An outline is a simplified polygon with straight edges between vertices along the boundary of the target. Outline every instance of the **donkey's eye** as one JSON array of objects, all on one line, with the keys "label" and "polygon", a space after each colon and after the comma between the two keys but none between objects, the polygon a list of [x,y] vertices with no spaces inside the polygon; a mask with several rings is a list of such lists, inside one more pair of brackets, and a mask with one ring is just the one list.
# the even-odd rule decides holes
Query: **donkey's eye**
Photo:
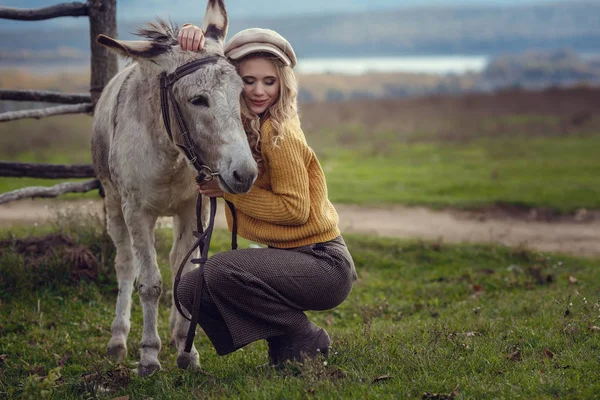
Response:
[{"label": "donkey's eye", "polygon": [[190,101],[193,105],[198,106],[205,107],[209,107],[209,101],[207,96],[203,95],[199,95],[190,99]]}]

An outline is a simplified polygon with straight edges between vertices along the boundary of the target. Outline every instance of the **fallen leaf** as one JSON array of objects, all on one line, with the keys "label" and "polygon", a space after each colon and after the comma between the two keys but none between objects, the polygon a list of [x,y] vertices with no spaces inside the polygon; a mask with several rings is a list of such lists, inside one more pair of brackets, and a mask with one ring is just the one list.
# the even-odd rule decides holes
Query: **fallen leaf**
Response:
[{"label": "fallen leaf", "polygon": [[579,281],[573,276],[569,275],[568,279],[570,284],[575,284]]},{"label": "fallen leaf", "polygon": [[464,335],[467,337],[472,337],[478,336],[482,335],[478,332],[468,332]]},{"label": "fallen leaf", "polygon": [[329,314],[327,318],[326,324],[329,326],[333,325],[334,321],[334,316],[331,314]]},{"label": "fallen leaf", "polygon": [[331,368],[327,371],[327,375],[330,380],[336,380],[343,379],[346,377],[346,373],[341,370],[342,369],[336,368]]},{"label": "fallen leaf", "polygon": [[507,358],[511,361],[516,362],[520,362],[522,359],[521,355],[520,350],[517,349],[517,350],[507,355]]},{"label": "fallen leaf", "polygon": [[477,273],[482,274],[488,275],[492,275],[495,274],[495,270],[491,269],[481,269],[477,271]]},{"label": "fallen leaf", "polygon": [[484,287],[478,284],[474,284],[476,285],[472,285],[472,290],[473,292],[470,297],[476,300],[483,296],[484,292]]},{"label": "fallen leaf", "polygon": [[383,381],[390,380],[391,378],[391,376],[389,375],[384,375],[377,377],[370,383],[372,384],[377,383]]},{"label": "fallen leaf", "polygon": [[543,284],[545,280],[544,276],[543,276],[541,267],[539,266],[533,266],[535,267],[531,267],[527,268],[527,271],[531,277],[535,280],[537,284]]},{"label": "fallen leaf", "polygon": [[82,377],[84,381],[85,382],[89,384],[91,382],[92,382],[98,378],[98,374],[94,373],[85,375]]},{"label": "fallen leaf", "polygon": [[591,328],[590,326],[590,330],[593,332],[600,332],[600,327],[596,326],[592,326]]},{"label": "fallen leaf", "polygon": [[579,209],[578,209],[575,214],[574,219],[577,222],[582,222],[589,218],[588,214],[589,214],[587,209],[583,208]]},{"label": "fallen leaf", "polygon": [[127,396],[123,396],[111,399],[114,400],[130,400],[130,398],[127,394]]},{"label": "fallen leaf", "polygon": [[554,357],[554,355],[547,347],[544,351],[545,356],[548,358],[553,359]]},{"label": "fallen leaf", "polygon": [[516,265],[512,265],[507,268],[509,272],[523,273],[524,271],[520,266]]},{"label": "fallen leaf", "polygon": [[452,399],[445,394],[444,394],[425,392],[422,397],[422,399],[428,399],[443,400]]},{"label": "fallen leaf", "polygon": [[65,354],[59,361],[58,359],[57,366],[62,367],[64,366],[69,359],[71,355],[69,354]]},{"label": "fallen leaf", "polygon": [[569,369],[572,367],[568,365],[562,365],[564,366],[559,365],[555,365],[555,368],[558,369]]},{"label": "fallen leaf", "polygon": [[576,326],[568,325],[568,326],[564,328],[563,332],[567,334],[574,335],[578,334],[579,332],[579,328]]},{"label": "fallen leaf", "polygon": [[458,396],[459,394],[458,389],[458,385],[452,392],[448,394],[436,393],[426,392],[423,394],[422,399],[443,400],[451,400]]},{"label": "fallen leaf", "polygon": [[71,353],[66,353],[65,355],[61,357],[57,354],[54,355],[54,357],[58,360],[56,363],[56,365],[60,367],[64,367],[66,363],[71,357]]}]

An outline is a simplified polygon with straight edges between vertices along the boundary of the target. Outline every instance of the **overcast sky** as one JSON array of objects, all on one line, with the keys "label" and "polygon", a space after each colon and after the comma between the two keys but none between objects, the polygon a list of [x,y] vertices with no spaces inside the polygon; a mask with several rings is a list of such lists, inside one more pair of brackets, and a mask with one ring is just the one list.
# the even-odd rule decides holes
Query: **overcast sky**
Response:
[{"label": "overcast sky", "polygon": [[[284,0],[224,0],[231,19],[259,17],[268,18],[283,16],[291,16],[343,12],[356,12],[385,9],[397,9],[405,7],[428,7],[470,5],[475,6],[509,6],[542,3],[563,3],[583,0],[300,0],[296,1]],[[154,20],[157,16],[170,19],[179,24],[186,22],[201,24],[207,0],[117,0],[117,15],[120,22],[134,22]],[[37,28],[46,29],[54,29],[59,26],[67,27],[88,25],[85,18],[77,18],[68,17],[43,21],[36,21]],[[54,5],[66,0],[0,0],[0,5],[5,6],[23,8],[36,8]],[[2,21],[0,29],[26,29],[32,22],[15,21]]]},{"label": "overcast sky", "polygon": [[[311,13],[336,12],[351,12],[389,8],[396,8],[418,6],[495,5],[495,6],[552,2],[566,2],[570,0],[424,0],[301,0],[297,1],[283,0],[226,0],[225,4],[231,17],[241,17],[260,16],[267,17],[285,15],[293,15]],[[202,15],[206,4],[205,0],[117,0],[118,15],[120,19],[129,19],[152,18],[157,15],[164,16],[170,16],[174,18],[187,17],[194,15]],[[62,1],[56,0],[0,0],[0,5],[24,8],[34,8],[53,5]]]}]

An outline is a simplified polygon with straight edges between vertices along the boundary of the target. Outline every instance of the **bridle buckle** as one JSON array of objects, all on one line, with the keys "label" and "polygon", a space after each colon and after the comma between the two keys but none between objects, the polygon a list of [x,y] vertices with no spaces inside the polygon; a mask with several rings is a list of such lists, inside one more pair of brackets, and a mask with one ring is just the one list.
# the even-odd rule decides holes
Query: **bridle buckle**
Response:
[{"label": "bridle buckle", "polygon": [[202,165],[200,170],[198,171],[200,176],[203,176],[203,181],[208,182],[213,181],[214,177],[219,175],[219,173],[218,172],[214,172],[211,168],[205,165]]}]

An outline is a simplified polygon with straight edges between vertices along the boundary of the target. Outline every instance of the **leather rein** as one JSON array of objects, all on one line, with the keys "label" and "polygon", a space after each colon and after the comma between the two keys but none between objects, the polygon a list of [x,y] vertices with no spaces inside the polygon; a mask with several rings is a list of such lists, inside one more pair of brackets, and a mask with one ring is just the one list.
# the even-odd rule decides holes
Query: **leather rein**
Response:
[{"label": "leather rein", "polygon": [[[175,305],[182,317],[190,321],[190,325],[186,339],[184,352],[190,353],[193,342],[200,310],[201,296],[204,280],[204,266],[208,258],[209,247],[212,235],[217,208],[216,198],[210,197],[210,217],[206,231],[203,230],[201,218],[202,204],[202,196],[199,192],[196,203],[197,230],[192,233],[196,239],[192,247],[181,262],[174,280],[173,296]],[[164,72],[160,74],[161,106],[163,121],[170,141],[174,143],[171,127],[170,108],[172,108],[176,123],[183,140],[183,145],[176,144],[185,154],[189,161],[198,172],[196,182],[210,181],[219,175],[219,171],[213,171],[210,167],[203,163],[196,153],[195,148],[177,102],[173,93],[173,86],[180,79],[198,70],[204,66],[214,64],[225,57],[219,56],[213,56],[189,62],[178,68],[172,73],[168,74]],[[184,313],[179,301],[177,290],[183,270],[189,258],[199,247],[201,258],[191,260],[192,264],[197,264],[200,270],[197,281],[192,310],[190,318]],[[237,222],[235,209],[232,203],[226,201],[233,217],[232,237],[231,248],[237,250]]]}]

